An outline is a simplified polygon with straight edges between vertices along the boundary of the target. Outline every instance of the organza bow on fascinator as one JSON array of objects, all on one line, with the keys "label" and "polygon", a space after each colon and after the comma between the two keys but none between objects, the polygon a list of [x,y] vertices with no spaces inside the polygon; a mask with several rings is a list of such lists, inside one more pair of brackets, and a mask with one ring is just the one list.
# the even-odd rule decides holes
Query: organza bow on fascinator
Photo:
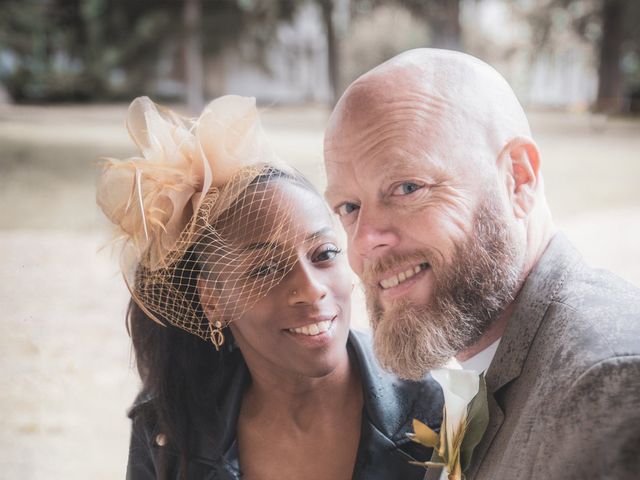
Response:
[{"label": "organza bow on fascinator", "polygon": [[[282,246],[298,235],[288,218],[293,207],[290,196],[273,187],[273,181],[291,174],[291,170],[276,157],[262,130],[254,99],[230,95],[213,100],[196,119],[185,118],[145,97],[136,98],[130,105],[126,123],[129,133],[142,155],[123,160],[106,159],[97,185],[97,204],[117,229],[116,240],[122,244],[121,266],[125,279],[134,299],[149,316],[160,323],[168,322],[205,338],[210,338],[212,317],[227,323],[251,306],[286,274],[295,262],[292,253]],[[247,254],[247,241],[258,239],[262,244],[274,247]],[[265,264],[277,266],[270,275],[251,275],[252,270]],[[215,301],[203,302],[203,293],[210,291]]]}]

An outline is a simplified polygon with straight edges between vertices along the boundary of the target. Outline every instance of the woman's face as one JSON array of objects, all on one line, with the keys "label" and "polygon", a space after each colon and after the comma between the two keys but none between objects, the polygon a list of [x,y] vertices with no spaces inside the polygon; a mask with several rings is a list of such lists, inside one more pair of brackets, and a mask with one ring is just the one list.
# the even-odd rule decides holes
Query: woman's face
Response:
[{"label": "woman's face", "polygon": [[250,297],[254,291],[270,286],[267,293],[258,295],[246,311],[235,318],[222,318],[225,323],[231,320],[230,329],[250,368],[263,368],[312,377],[320,377],[332,372],[345,357],[350,315],[350,297],[352,289],[352,274],[338,244],[338,238],[328,210],[318,195],[287,180],[280,179],[254,193],[252,201],[257,207],[238,221],[236,211],[220,222],[218,226],[226,238],[233,238],[236,245],[233,254],[227,252],[227,262],[219,262],[212,291],[215,305],[229,304],[240,296]]}]

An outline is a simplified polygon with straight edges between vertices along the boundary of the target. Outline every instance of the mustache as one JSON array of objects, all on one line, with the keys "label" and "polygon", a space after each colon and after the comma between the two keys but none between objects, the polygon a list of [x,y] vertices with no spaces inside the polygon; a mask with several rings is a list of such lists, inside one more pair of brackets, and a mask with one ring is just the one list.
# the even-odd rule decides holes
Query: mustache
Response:
[{"label": "mustache", "polygon": [[390,253],[384,256],[378,258],[365,265],[360,276],[361,280],[366,286],[376,282],[381,275],[387,272],[408,264],[428,263],[432,268],[437,267],[445,262],[442,254],[435,250],[427,248],[423,248],[409,253]]}]

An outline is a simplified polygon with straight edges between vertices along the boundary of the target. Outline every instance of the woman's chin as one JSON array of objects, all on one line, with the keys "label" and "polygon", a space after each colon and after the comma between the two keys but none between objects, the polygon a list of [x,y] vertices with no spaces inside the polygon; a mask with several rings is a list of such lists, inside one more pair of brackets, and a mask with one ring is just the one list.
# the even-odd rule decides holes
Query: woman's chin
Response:
[{"label": "woman's chin", "polygon": [[297,375],[312,378],[320,378],[329,375],[346,362],[348,362],[348,353],[345,342],[340,342],[334,341],[325,348],[312,351],[301,351],[298,349],[283,357],[283,363],[286,362],[285,367]]},{"label": "woman's chin", "polygon": [[293,371],[296,375],[309,378],[323,378],[333,373],[339,366],[341,362],[340,359],[333,357],[334,358],[319,359],[315,359],[315,361],[307,362],[301,362],[295,366],[295,370]]}]

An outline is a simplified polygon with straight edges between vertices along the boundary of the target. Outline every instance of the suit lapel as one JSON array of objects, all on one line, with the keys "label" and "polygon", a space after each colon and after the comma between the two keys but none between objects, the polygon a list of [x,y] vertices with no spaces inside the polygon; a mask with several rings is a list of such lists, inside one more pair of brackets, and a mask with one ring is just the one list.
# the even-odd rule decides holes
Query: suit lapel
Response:
[{"label": "suit lapel", "polygon": [[467,479],[472,480],[477,474],[508,412],[503,410],[496,400],[496,394],[520,376],[530,349],[548,308],[571,269],[581,258],[579,254],[562,234],[558,234],[552,239],[544,253],[530,273],[516,299],[514,308],[493,360],[486,374],[488,401],[490,418],[488,427],[480,443],[475,449],[471,464],[466,474]]}]

